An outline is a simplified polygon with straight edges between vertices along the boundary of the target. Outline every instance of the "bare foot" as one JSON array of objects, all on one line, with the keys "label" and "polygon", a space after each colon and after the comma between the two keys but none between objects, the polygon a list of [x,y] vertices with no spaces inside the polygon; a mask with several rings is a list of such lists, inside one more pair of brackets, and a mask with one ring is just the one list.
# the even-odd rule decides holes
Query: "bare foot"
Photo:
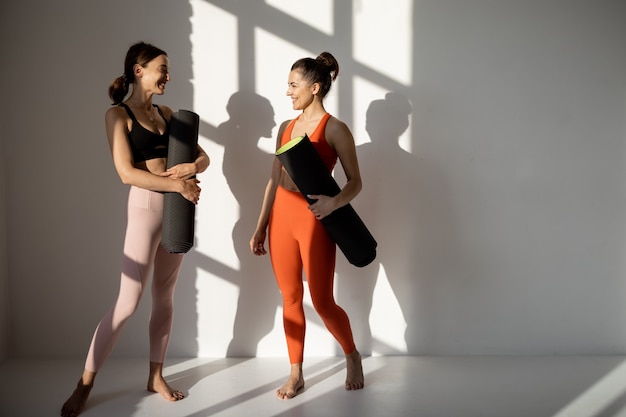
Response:
[{"label": "bare foot", "polygon": [[291,376],[284,385],[276,391],[277,397],[281,399],[286,400],[290,399],[296,396],[304,387],[304,380],[301,375],[295,378]]},{"label": "bare foot", "polygon": [[153,392],[161,394],[164,399],[171,401],[177,401],[183,399],[184,395],[181,391],[173,389],[169,386],[162,376],[163,366],[163,362],[154,362],[150,361],[150,371],[148,379],[147,390]]},{"label": "bare foot", "polygon": [[78,382],[77,386],[71,395],[62,406],[61,416],[66,417],[75,417],[79,415],[84,409],[87,400],[91,390],[93,388],[93,384],[88,385],[84,385],[82,379]]},{"label": "bare foot", "polygon": [[181,391],[171,388],[163,378],[159,376],[155,376],[149,380],[147,387],[148,391],[161,394],[163,398],[164,398],[170,401],[177,401],[183,399],[185,396]]},{"label": "bare foot", "polygon": [[276,392],[277,397],[281,399],[286,400],[290,399],[296,396],[304,387],[304,380],[302,370],[302,363],[295,363],[291,365],[291,370],[290,375],[286,383],[280,388]]},{"label": "bare foot", "polygon": [[364,377],[363,373],[362,366],[361,356],[359,352],[355,350],[354,352],[346,356],[346,365],[347,373],[345,385],[345,390],[356,390],[364,388]]}]

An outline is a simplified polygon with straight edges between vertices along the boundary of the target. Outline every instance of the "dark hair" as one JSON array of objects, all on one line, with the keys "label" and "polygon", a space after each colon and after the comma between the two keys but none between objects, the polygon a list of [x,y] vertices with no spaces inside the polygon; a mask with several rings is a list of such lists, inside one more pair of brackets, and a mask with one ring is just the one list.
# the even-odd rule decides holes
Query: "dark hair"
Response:
[{"label": "dark hair", "polygon": [[328,52],[321,52],[316,59],[310,58],[302,58],[298,60],[292,65],[291,70],[298,70],[302,73],[303,78],[311,83],[320,83],[320,97],[324,98],[329,91],[332,83],[337,78],[339,71],[339,64],[333,55]]},{"label": "dark hair", "polygon": [[113,100],[113,104],[118,104],[123,101],[129,90],[129,85],[135,82],[135,78],[133,68],[136,63],[144,67],[151,61],[159,56],[163,55],[167,56],[166,52],[148,43],[143,42],[139,42],[132,45],[127,52],[124,64],[124,70],[123,74],[115,79],[111,84],[108,91],[109,97]]}]

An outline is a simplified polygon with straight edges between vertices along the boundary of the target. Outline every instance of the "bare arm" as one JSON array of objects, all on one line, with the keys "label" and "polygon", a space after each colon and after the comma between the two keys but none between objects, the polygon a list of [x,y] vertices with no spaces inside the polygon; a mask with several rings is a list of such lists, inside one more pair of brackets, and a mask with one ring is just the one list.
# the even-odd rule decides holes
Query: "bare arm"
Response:
[{"label": "bare arm", "polygon": [[194,162],[178,164],[168,169],[161,174],[160,175],[164,177],[168,177],[172,179],[188,179],[194,177],[196,174],[204,172],[210,164],[210,159],[207,153],[198,145],[197,147],[198,155]]},{"label": "bare arm", "polygon": [[[159,175],[173,179],[181,179],[185,180],[193,177],[197,174],[204,172],[210,164],[210,158],[200,145],[197,145],[197,156],[194,162],[177,164],[178,165],[173,166]],[[170,121],[173,112],[168,106],[160,105],[160,110],[161,108],[165,115]]]},{"label": "bare arm", "polygon": [[[258,256],[267,254],[267,252],[264,246],[270,215],[275,198],[276,190],[280,183],[282,169],[282,165],[276,156],[273,161],[270,178],[267,184],[265,191],[261,209],[255,231],[250,241],[250,246],[252,253]],[[288,123],[288,120],[280,126],[276,143],[276,150],[280,147],[281,138],[284,130]]]},{"label": "bare arm", "polygon": [[188,200],[197,203],[199,197],[200,189],[197,184],[200,181],[193,179],[173,179],[154,174],[148,171],[134,167],[132,152],[128,143],[128,119],[123,109],[118,107],[112,107],[105,113],[105,120],[106,132],[115,168],[121,180],[125,184],[132,185],[153,191],[168,192],[175,192],[179,193]]},{"label": "bare arm", "polygon": [[329,121],[326,128],[326,139],[330,146],[334,148],[337,154],[346,175],[347,182],[341,190],[336,196],[332,197],[320,195],[311,195],[310,198],[318,200],[308,207],[319,220],[327,216],[335,210],[348,204],[358,195],[362,188],[362,183],[354,139],[348,127],[341,121],[333,117]]}]

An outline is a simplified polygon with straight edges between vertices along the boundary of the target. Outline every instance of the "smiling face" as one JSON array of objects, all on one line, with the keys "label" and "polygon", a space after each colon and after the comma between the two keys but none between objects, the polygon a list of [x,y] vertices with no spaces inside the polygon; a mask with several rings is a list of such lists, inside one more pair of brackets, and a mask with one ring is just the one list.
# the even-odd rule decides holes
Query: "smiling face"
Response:
[{"label": "smiling face", "polygon": [[164,93],[166,83],[170,81],[169,70],[169,58],[165,55],[160,55],[149,62],[143,67],[137,64],[134,69],[136,78],[141,80],[142,87],[147,90],[160,95]]},{"label": "smiling face", "polygon": [[319,85],[316,83],[311,84],[310,82],[302,77],[302,72],[296,69],[290,72],[288,80],[288,87],[286,95],[291,98],[292,104],[294,110],[303,110],[313,102],[315,98],[315,95],[319,89]]}]

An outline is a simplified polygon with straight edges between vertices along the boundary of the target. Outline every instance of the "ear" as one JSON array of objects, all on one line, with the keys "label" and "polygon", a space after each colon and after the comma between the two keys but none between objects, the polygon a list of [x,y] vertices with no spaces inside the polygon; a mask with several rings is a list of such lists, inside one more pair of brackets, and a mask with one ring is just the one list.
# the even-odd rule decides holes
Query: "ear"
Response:
[{"label": "ear", "polygon": [[143,67],[141,65],[137,64],[136,63],[133,67],[133,73],[135,76],[137,78],[141,76],[143,71]]},{"label": "ear", "polygon": [[317,95],[321,88],[319,83],[313,83],[311,86],[311,91],[313,95]]}]

